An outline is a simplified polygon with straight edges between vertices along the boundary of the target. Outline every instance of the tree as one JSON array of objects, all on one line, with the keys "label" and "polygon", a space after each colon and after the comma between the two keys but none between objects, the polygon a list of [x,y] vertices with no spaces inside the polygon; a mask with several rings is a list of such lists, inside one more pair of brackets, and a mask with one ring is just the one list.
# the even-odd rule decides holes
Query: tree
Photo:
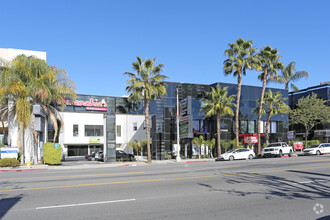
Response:
[{"label": "tree", "polygon": [[212,152],[215,145],[215,140],[213,137],[211,140],[205,141],[205,143],[209,148],[211,158],[213,158],[213,153]]},{"label": "tree", "polygon": [[308,79],[309,76],[307,72],[305,71],[299,71],[295,72],[296,70],[296,64],[295,62],[291,62],[281,71],[281,75],[280,75],[275,79],[277,83],[278,82],[285,84],[285,89],[287,90],[289,89],[289,85],[291,82],[291,89],[295,91],[297,91],[299,90],[297,86],[295,86],[292,82],[298,81],[299,79],[304,78]]},{"label": "tree", "polygon": [[278,55],[278,50],[274,49],[270,46],[265,46],[267,47],[262,48],[258,54],[256,54],[256,62],[257,62],[255,66],[258,71],[263,71],[258,77],[263,83],[261,95],[259,103],[258,122],[258,154],[262,153],[261,152],[260,130],[260,123],[261,119],[264,100],[264,97],[266,85],[268,81],[273,81],[275,77],[273,75],[277,76],[277,70],[280,70],[284,68],[283,62],[279,61],[280,55]]},{"label": "tree", "polygon": [[129,94],[130,92],[128,100],[131,102],[138,103],[144,100],[145,114],[146,133],[147,139],[148,163],[152,162],[151,161],[150,140],[149,112],[149,101],[154,99],[163,97],[167,94],[166,90],[166,86],[163,81],[165,79],[169,77],[159,74],[164,68],[164,64],[155,65],[156,58],[143,60],[137,55],[137,61],[132,63],[132,67],[135,73],[125,72],[124,75],[130,77],[127,81],[128,87],[127,85],[126,90]]},{"label": "tree", "polygon": [[318,99],[316,94],[312,92],[312,95],[310,95],[304,98],[304,97],[299,99],[298,101],[297,108],[294,109],[290,111],[289,116],[289,122],[292,124],[300,124],[304,126],[305,130],[305,147],[307,147],[307,137],[310,130],[318,124],[322,124],[329,123],[330,121],[330,107],[326,105],[326,101],[321,99]]},{"label": "tree", "polygon": [[236,105],[233,103],[235,95],[232,95],[228,97],[228,90],[227,92],[228,87],[221,89],[219,85],[218,84],[216,88],[212,87],[211,91],[206,93],[206,98],[201,99],[204,101],[204,106],[201,110],[201,111],[205,111],[205,117],[211,117],[214,115],[218,116],[217,117],[217,139],[218,151],[217,151],[220,156],[221,153],[221,129],[220,127],[221,117],[225,115],[234,115],[233,111],[231,107]]},{"label": "tree", "polygon": [[142,157],[143,153],[143,147],[146,145],[147,141],[148,140],[144,140],[137,142],[139,141],[135,140],[128,143],[129,148],[130,147],[133,147],[134,150],[137,156],[138,156],[138,153],[140,150],[141,154]]},{"label": "tree", "polygon": [[[267,91],[264,96],[265,106],[262,110],[262,115],[267,114],[266,129],[266,145],[268,145],[269,141],[269,127],[270,121],[272,116],[279,114],[283,115],[284,114],[288,113],[289,109],[289,105],[286,105],[285,100],[288,98],[284,98],[280,92],[279,91],[274,93],[270,90]],[[259,112],[259,107],[258,107],[253,110],[253,111],[258,114]],[[258,99],[257,102],[260,103],[260,99]]]},{"label": "tree", "polygon": [[199,151],[199,160],[200,158],[200,154],[201,156],[200,150],[201,152],[201,147],[204,143],[205,145],[205,141],[203,136],[201,135],[198,137],[196,137],[192,139],[192,144],[194,144],[198,147]]},{"label": "tree", "polygon": [[234,42],[237,42],[228,44],[230,48],[225,51],[225,55],[229,57],[228,59],[224,61],[223,72],[224,70],[225,75],[232,74],[237,77],[237,93],[235,119],[236,146],[239,146],[238,141],[239,143],[239,112],[241,91],[241,87],[242,75],[246,75],[246,69],[250,69],[254,68],[255,59],[254,54],[257,50],[257,49],[253,47],[253,40],[246,41],[242,38],[240,38]]},{"label": "tree", "polygon": [[[24,143],[24,132],[26,128],[31,125],[31,118],[34,123],[34,116],[31,111],[33,105],[37,104],[41,105],[55,130],[54,141],[55,143],[58,127],[58,120],[61,120],[60,116],[54,105],[54,101],[66,97],[70,97],[75,98],[75,87],[73,82],[67,77],[67,73],[63,70],[51,65],[49,65],[43,60],[31,56],[19,55],[3,69],[0,78],[0,103],[7,106],[1,113],[3,117],[5,115],[14,114],[17,120],[18,134],[18,144],[20,151],[24,153],[24,149],[20,142],[20,136],[23,136],[23,145]],[[37,136],[33,126],[34,139],[37,143]],[[36,153],[34,156],[34,160],[36,160]],[[63,122],[62,120],[61,126],[63,126]]]}]

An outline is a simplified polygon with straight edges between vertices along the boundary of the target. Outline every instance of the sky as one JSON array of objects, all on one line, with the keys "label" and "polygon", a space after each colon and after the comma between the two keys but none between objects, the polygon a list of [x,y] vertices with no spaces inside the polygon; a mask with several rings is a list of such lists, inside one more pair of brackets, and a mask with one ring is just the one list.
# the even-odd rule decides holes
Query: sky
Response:
[{"label": "sky", "polygon": [[[225,76],[223,72],[224,53],[229,44],[241,37],[247,40],[253,40],[255,47],[260,49],[268,45],[278,49],[282,62],[287,66],[292,60],[296,62],[297,71],[303,70],[309,72],[309,80],[302,79],[295,83],[300,89],[318,85],[322,82],[330,80],[329,68],[330,58],[330,1],[326,0],[303,1],[283,0],[270,1],[242,0],[233,1],[189,0],[87,0],[56,0],[51,1],[39,0],[12,0],[0,2],[1,11],[0,48],[10,48],[43,51],[47,52],[47,63],[67,70],[69,78],[75,82],[78,94],[117,96],[127,95],[125,90],[127,77],[122,73],[132,71],[131,63],[139,56],[143,59],[157,58],[156,64],[165,64],[163,73],[170,78],[166,81],[205,84],[211,84],[216,82],[237,83],[237,79],[231,75]],[[261,72],[249,71],[241,82],[246,85],[262,86],[262,82],[256,78]],[[269,83],[269,87],[284,88],[283,84]]]}]

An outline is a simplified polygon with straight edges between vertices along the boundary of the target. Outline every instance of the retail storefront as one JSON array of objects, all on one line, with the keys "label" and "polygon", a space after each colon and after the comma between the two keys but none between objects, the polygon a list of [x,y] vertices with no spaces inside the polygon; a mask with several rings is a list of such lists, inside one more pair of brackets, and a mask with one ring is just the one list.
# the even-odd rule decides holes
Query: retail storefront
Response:
[{"label": "retail storefront", "polygon": [[[144,117],[144,110],[143,103],[137,104],[129,103],[127,98],[123,97],[119,97],[84,95],[78,95],[76,100],[65,100],[66,106],[64,110],[60,113],[64,121],[64,130],[60,133],[59,142],[64,146],[63,155],[64,158],[68,157],[81,156],[102,150],[109,152],[107,156],[111,157],[110,152],[116,149],[120,149],[130,153],[134,153],[132,149],[128,147],[128,143],[135,140],[140,141],[146,139]],[[205,97],[205,92],[211,91],[211,87],[217,84],[207,85],[167,82],[167,96],[164,98],[150,101],[151,139],[152,137],[152,158],[159,160],[164,159],[165,151],[171,155],[174,151],[177,137],[176,118],[176,104],[177,100],[176,91],[179,90],[180,114],[180,136],[181,154],[190,157],[193,155],[193,147],[191,143],[193,137],[203,135],[205,140],[209,140],[216,137],[216,118],[206,118],[201,109],[204,103],[200,100]],[[242,86],[242,92],[240,112],[240,142],[244,145],[257,143],[259,141],[264,142],[264,134],[261,135],[261,140],[256,140],[257,124],[257,116],[253,111],[257,104],[256,102],[261,92],[261,87],[247,86]],[[270,141],[285,140],[287,130],[285,123],[287,116],[273,116],[269,126],[270,136]],[[234,139],[234,118],[226,116],[221,119],[221,139],[228,141]],[[236,84],[230,84],[220,83],[221,87],[228,87],[229,95],[236,94],[237,88]],[[262,133],[265,133],[265,126],[266,116],[262,117]],[[273,89],[274,92],[279,91],[287,98],[287,90]],[[57,103],[59,107],[62,103]]]}]

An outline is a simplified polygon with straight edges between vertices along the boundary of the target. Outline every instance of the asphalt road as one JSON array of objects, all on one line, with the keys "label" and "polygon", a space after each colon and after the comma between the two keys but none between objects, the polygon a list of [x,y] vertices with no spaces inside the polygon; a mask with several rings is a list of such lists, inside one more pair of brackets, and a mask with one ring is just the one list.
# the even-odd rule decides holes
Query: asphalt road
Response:
[{"label": "asphalt road", "polygon": [[0,219],[41,219],[45,220],[60,219],[330,219],[330,156],[310,156],[308,157],[257,159],[253,160],[209,162],[203,163],[153,164],[144,166],[112,167],[92,169],[63,169],[21,172],[0,173]]}]

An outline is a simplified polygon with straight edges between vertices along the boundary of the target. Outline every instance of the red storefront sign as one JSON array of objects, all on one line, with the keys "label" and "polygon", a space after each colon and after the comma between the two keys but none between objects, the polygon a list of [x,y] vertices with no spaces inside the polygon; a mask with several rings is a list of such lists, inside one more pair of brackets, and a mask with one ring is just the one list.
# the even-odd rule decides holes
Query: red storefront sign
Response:
[{"label": "red storefront sign", "polygon": [[[244,139],[244,143],[247,144],[254,144],[258,143],[258,134],[239,134],[239,137],[243,137]],[[261,137],[262,135],[262,137],[266,135],[264,134],[260,134]]]},{"label": "red storefront sign", "polygon": [[296,149],[301,150],[303,149],[303,142],[294,142],[293,146],[294,150],[298,150]]}]

